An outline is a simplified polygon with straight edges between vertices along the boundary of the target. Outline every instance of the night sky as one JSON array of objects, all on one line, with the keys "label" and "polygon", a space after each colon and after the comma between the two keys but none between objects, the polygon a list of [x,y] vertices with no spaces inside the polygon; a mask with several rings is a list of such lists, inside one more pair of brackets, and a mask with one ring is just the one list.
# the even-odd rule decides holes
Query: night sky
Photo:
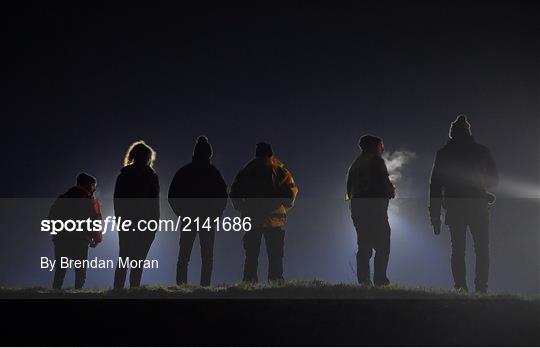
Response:
[{"label": "night sky", "polygon": [[[357,140],[367,132],[383,137],[387,151],[405,150],[417,156],[403,166],[402,177],[396,184],[399,197],[391,210],[392,244],[389,271],[390,280],[412,286],[451,287],[449,232],[433,237],[427,211],[428,180],[435,153],[447,140],[450,122],[459,114],[467,114],[476,140],[490,148],[501,173],[501,186],[494,190],[499,199],[492,212],[491,289],[532,293],[540,291],[539,229],[540,141],[540,33],[536,11],[529,2],[499,3],[372,3],[353,8],[293,4],[283,8],[229,7],[167,8],[61,8],[7,9],[2,16],[2,141],[4,148],[2,178],[2,240],[0,247],[0,286],[50,285],[53,274],[39,269],[39,256],[52,256],[50,237],[39,229],[39,220],[45,218],[50,200],[71,186],[77,173],[84,170],[98,178],[98,194],[105,214],[112,214],[112,190],[128,144],[141,138],[157,151],[156,169],[164,199],[174,172],[190,160],[196,136],[206,134],[214,149],[213,161],[230,185],[237,171],[253,157],[256,142],[267,141],[294,176],[300,192],[286,228],[285,278],[352,282],[356,238],[344,198],[346,169],[358,153]],[[213,283],[233,283],[241,280],[243,253],[240,234],[232,232],[217,235]],[[160,269],[144,274],[143,283],[173,284],[178,244],[178,233],[158,234],[149,255],[160,259]],[[111,234],[89,255],[115,259],[118,249],[116,235]],[[113,271],[89,271],[87,282],[88,287],[111,286]],[[200,261],[197,241],[191,258],[190,282],[197,284]],[[266,254],[261,251],[260,278],[266,278]],[[162,217],[173,216],[169,206],[162,202]],[[234,214],[230,203],[226,215]],[[472,261],[470,244],[467,257]]]}]

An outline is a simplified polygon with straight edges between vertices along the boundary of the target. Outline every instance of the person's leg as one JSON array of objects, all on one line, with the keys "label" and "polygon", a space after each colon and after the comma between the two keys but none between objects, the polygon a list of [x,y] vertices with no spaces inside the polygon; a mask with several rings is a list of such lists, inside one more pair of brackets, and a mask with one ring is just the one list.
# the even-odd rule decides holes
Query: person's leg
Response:
[{"label": "person's leg", "polygon": [[359,284],[371,285],[370,272],[370,258],[371,260],[373,250],[370,242],[364,238],[361,233],[357,233],[357,240],[358,250],[356,254],[357,268],[357,279]]},{"label": "person's leg", "polygon": [[243,245],[245,252],[244,270],[243,279],[244,282],[257,282],[258,280],[257,269],[258,271],[258,260],[260,248],[262,233],[260,229],[253,229],[246,232],[243,238]]},{"label": "person's leg", "polygon": [[380,229],[377,233],[375,246],[374,271],[374,281],[375,285],[388,285],[390,282],[387,276],[387,268],[389,259],[390,249],[390,237],[391,233],[389,224],[387,219],[383,218],[380,222]]},{"label": "person's leg", "polygon": [[452,250],[451,257],[451,262],[452,272],[454,280],[454,287],[457,289],[467,290],[466,273],[465,259],[466,237],[466,230],[467,226],[463,224],[457,225],[451,225],[449,226],[451,238],[451,246]]},{"label": "person's leg", "polygon": [[[81,289],[84,285],[86,278],[86,273],[87,271],[85,267],[80,267],[82,268],[76,268],[75,271],[75,289]],[[83,242],[75,246],[76,250],[75,249],[76,255],[76,259],[81,260],[79,261],[84,261],[88,259],[88,244]]]},{"label": "person's leg", "polygon": [[215,232],[213,229],[209,231],[205,230],[199,232],[199,239],[200,243],[202,264],[201,267],[201,271],[200,286],[210,286],[213,266],[213,255],[215,236]]},{"label": "person's leg", "polygon": [[[129,252],[130,246],[130,240],[131,236],[130,236],[128,231],[118,231],[119,245],[119,258],[125,260],[131,252]],[[117,260],[117,265],[115,270],[114,279],[114,289],[120,289],[124,288],[126,278],[127,274],[127,268],[121,267],[120,263]]]},{"label": "person's leg", "polygon": [[[134,245],[134,255],[133,259],[135,259],[141,262],[146,260],[149,251],[155,237],[155,232],[139,231],[134,232],[139,234],[135,244]],[[142,280],[143,267],[138,267],[130,269],[130,288],[136,287],[140,286],[141,278]]]},{"label": "person's leg", "polygon": [[66,269],[60,267],[61,263],[61,257],[66,256],[65,243],[61,240],[57,239],[54,243],[55,267],[54,277],[53,280],[53,286],[52,284],[53,289],[61,289],[66,273]]},{"label": "person's leg", "polygon": [[473,239],[474,247],[476,258],[475,271],[476,275],[475,280],[475,290],[478,292],[487,292],[489,271],[489,217],[487,207],[480,204],[476,212],[475,210],[475,216],[471,222],[470,229]]},{"label": "person's leg", "polygon": [[177,264],[176,283],[178,285],[187,283],[188,267],[189,262],[193,246],[194,241],[196,237],[197,232],[195,230],[187,231],[181,231],[179,246],[179,252]]},{"label": "person's leg", "polygon": [[279,280],[283,280],[283,265],[284,247],[284,243],[285,231],[281,228],[268,228],[263,231],[268,258],[269,265],[268,272],[268,280],[271,281]]},{"label": "person's leg", "polygon": [[372,241],[370,237],[372,233],[372,226],[369,200],[365,199],[353,199],[351,202],[351,217],[357,233],[357,247],[358,247],[356,255],[357,273],[357,279],[359,284],[371,285],[370,272],[370,259],[372,256],[373,248]]}]

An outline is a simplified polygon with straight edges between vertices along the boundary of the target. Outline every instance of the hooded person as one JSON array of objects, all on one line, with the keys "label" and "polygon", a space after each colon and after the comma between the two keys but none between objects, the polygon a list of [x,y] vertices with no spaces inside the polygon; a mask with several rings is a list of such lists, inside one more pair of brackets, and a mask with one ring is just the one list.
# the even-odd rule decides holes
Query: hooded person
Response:
[{"label": "hooded person", "polygon": [[[121,217],[123,221],[130,220],[135,230],[119,230],[119,260],[138,260],[137,264],[144,262],[155,237],[156,231],[138,229],[139,221],[158,220],[160,216],[159,189],[159,179],[153,168],[156,154],[153,149],[142,140],[135,142],[129,147],[124,159],[124,165],[117,177],[114,192],[114,211],[116,217]],[[128,269],[118,262],[115,272],[114,283],[114,289],[123,288],[127,274]],[[136,287],[140,285],[143,271],[142,267],[130,268],[130,287]]]},{"label": "hooded person", "polygon": [[[51,207],[48,216],[48,220],[65,220],[83,221],[88,219],[101,221],[102,217],[99,202],[94,196],[97,184],[97,180],[91,175],[84,173],[79,173],[76,179],[76,186],[71,187],[68,191],[58,197]],[[91,229],[86,228],[81,231],[60,231],[55,235],[53,235],[55,261],[55,270],[53,284],[53,289],[61,289],[67,269],[57,266],[61,264],[62,257],[82,261],[87,259],[89,246],[93,248],[102,241],[102,230],[91,227]],[[83,287],[86,279],[86,270],[83,266],[75,269],[75,288],[79,289]],[[88,226],[84,224],[81,226]]]},{"label": "hooded person", "polygon": [[359,146],[362,151],[349,168],[347,179],[347,197],[350,201],[351,215],[357,234],[357,276],[359,284],[371,284],[369,263],[374,249],[376,254],[374,260],[374,284],[379,285],[388,285],[387,271],[390,249],[390,227],[387,213],[389,200],[395,196],[395,189],[389,178],[388,171],[382,155],[384,151],[384,146],[381,138],[370,135],[363,135],[359,142]]},{"label": "hooded person", "polygon": [[298,191],[291,173],[286,169],[284,165],[275,158],[270,144],[262,142],[256,145],[255,158],[245,165],[236,176],[231,187],[230,195],[235,209],[239,211],[243,217],[250,217],[252,228],[244,233],[243,242],[245,256],[243,282],[257,282],[258,259],[260,251],[261,240],[264,236],[269,261],[268,280],[283,280],[283,260],[286,217],[287,212],[293,207]]},{"label": "hooded person", "polygon": [[498,172],[494,161],[488,148],[476,142],[471,133],[471,126],[466,116],[460,115],[451,123],[448,142],[444,147],[437,151],[430,179],[430,190],[429,211],[433,228],[436,235],[440,234],[441,226],[441,210],[445,210],[445,216],[444,223],[449,226],[452,244],[451,263],[455,289],[467,290],[465,261],[466,233],[468,226],[473,238],[476,260],[475,290],[479,292],[487,292],[489,264],[489,235],[488,231],[489,219],[488,207],[496,198],[486,190],[498,184]]},{"label": "hooded person", "polygon": [[199,236],[202,264],[200,286],[210,286],[213,264],[213,254],[215,235],[215,231],[212,226],[214,218],[221,217],[226,206],[228,197],[227,186],[219,170],[211,162],[213,152],[212,147],[205,136],[200,136],[197,140],[193,152],[192,161],[179,169],[176,173],[171,183],[168,194],[169,205],[178,217],[187,217],[192,220],[199,218],[201,226],[208,220],[210,228],[202,227],[198,230],[194,227],[181,231],[177,267],[176,281],[178,285],[187,283],[188,266],[194,242],[197,235]]}]

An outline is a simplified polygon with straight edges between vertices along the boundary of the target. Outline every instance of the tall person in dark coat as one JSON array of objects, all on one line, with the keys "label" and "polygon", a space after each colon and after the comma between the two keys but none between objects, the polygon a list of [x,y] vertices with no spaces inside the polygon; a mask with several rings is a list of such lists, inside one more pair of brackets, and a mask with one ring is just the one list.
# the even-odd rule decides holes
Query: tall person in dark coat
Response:
[{"label": "tall person in dark coat", "polygon": [[[159,192],[159,183],[158,176],[152,167],[155,160],[155,151],[143,141],[136,141],[129,147],[124,160],[124,166],[117,177],[114,194],[114,207],[116,218],[120,217],[125,220],[131,220],[134,230],[119,231],[119,257],[123,259],[145,261],[155,236],[155,231],[137,230],[139,220],[158,220],[160,215]],[[118,263],[115,273],[114,282],[114,289],[123,288],[127,273],[127,268],[123,267]],[[142,266],[130,269],[130,287],[136,287],[140,285],[143,270]]]},{"label": "tall person in dark coat", "polygon": [[390,235],[391,231],[387,212],[390,199],[395,197],[394,185],[390,182],[386,165],[382,155],[384,151],[383,139],[370,135],[363,135],[358,143],[362,152],[350,167],[347,178],[347,195],[351,202],[351,216],[357,232],[357,242],[358,246],[357,259],[357,276],[359,284],[371,284],[369,262],[375,249],[374,268],[374,285],[388,285],[387,270],[390,251]]},{"label": "tall person in dark coat", "polygon": [[470,130],[471,126],[466,117],[461,115],[451,124],[448,143],[437,152],[432,171],[430,183],[430,195],[429,210],[435,235],[439,235],[441,228],[441,209],[445,210],[445,224],[449,226],[452,246],[451,263],[455,289],[467,290],[465,261],[466,233],[468,226],[473,239],[476,256],[476,267],[475,289],[479,292],[486,292],[488,284],[489,258],[489,235],[488,230],[489,218],[488,206],[494,202],[494,196],[486,190],[497,185],[498,181],[498,171],[488,148],[476,142],[472,136]]},{"label": "tall person in dark coat", "polygon": [[283,164],[274,157],[271,145],[267,143],[258,143],[256,147],[255,158],[245,165],[236,176],[231,187],[231,199],[236,210],[240,211],[243,217],[249,217],[252,222],[252,229],[244,233],[243,244],[245,252],[245,257],[243,281],[250,282],[258,282],[258,262],[261,240],[264,236],[267,251],[269,267],[268,272],[268,281],[283,280],[283,266],[285,227],[287,218],[286,214],[293,207],[298,191],[291,173],[287,170]]},{"label": "tall person in dark coat", "polygon": [[[92,220],[102,220],[99,202],[94,196],[97,184],[97,182],[95,178],[85,173],[80,173],[76,179],[76,186],[71,187],[68,191],[58,197],[51,207],[48,218],[50,220],[71,220],[80,221],[89,219]],[[62,258],[67,258],[71,260],[83,261],[87,259],[89,246],[93,248],[102,241],[102,232],[101,228],[97,229],[92,226],[89,230],[87,224],[83,231],[60,231],[53,237],[55,260],[55,270],[53,284],[53,289],[61,289],[67,269],[60,267]],[[86,279],[86,267],[77,267],[75,270],[75,289],[82,289]]]},{"label": "tall person in dark coat", "polygon": [[[187,283],[188,267],[193,246],[196,236],[199,235],[202,262],[200,282],[200,286],[210,286],[213,264],[213,254],[215,235],[213,224],[214,219],[222,216],[227,203],[227,186],[220,172],[210,161],[213,153],[211,145],[205,136],[200,136],[197,140],[193,153],[192,161],[181,168],[177,171],[171,183],[168,194],[169,204],[177,216],[190,218],[192,222],[186,230],[181,231],[176,279],[178,285]],[[193,222],[198,217],[199,225]]]}]

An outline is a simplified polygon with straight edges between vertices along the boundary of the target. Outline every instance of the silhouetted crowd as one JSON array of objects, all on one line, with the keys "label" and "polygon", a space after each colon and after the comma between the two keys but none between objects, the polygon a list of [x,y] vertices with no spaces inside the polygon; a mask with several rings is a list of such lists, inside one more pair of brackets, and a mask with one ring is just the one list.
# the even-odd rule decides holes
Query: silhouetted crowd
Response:
[{"label": "silhouetted crowd", "polygon": [[[283,280],[283,266],[285,227],[288,212],[294,205],[298,190],[292,175],[276,157],[270,144],[261,142],[256,145],[255,156],[236,175],[229,189],[219,170],[211,162],[213,151],[207,138],[201,135],[196,141],[191,162],[180,168],[175,174],[168,191],[168,202],[177,216],[206,219],[222,217],[229,198],[241,217],[250,217],[252,228],[244,232],[243,243],[245,254],[243,282],[257,282],[258,262],[262,238],[264,238],[268,257],[268,281]],[[498,173],[488,148],[477,143],[472,136],[470,124],[465,116],[460,116],[451,124],[448,143],[436,153],[430,183],[429,212],[435,235],[441,234],[442,214],[450,232],[452,245],[451,262],[455,288],[467,292],[465,257],[467,226],[473,238],[476,261],[475,291],[487,292],[489,261],[489,206],[495,202],[495,196],[487,191],[498,183]],[[389,200],[395,197],[395,188],[390,180],[386,164],[383,158],[384,146],[382,138],[371,135],[363,135],[359,142],[360,153],[348,170],[346,189],[353,223],[357,233],[357,277],[360,284],[382,286],[390,284],[387,274],[391,230],[388,219]],[[158,220],[160,216],[160,188],[158,176],[153,168],[156,152],[143,141],[137,141],[129,147],[115,185],[114,196],[114,216],[134,221],[145,220]],[[102,219],[99,203],[94,196],[98,180],[85,173],[77,175],[76,184],[56,200],[50,210],[48,219]],[[187,282],[188,266],[195,239],[199,236],[202,263],[200,281],[200,286],[210,286],[212,275],[215,228],[182,230],[180,234],[176,281],[179,285]],[[75,260],[87,260],[89,247],[96,247],[102,240],[102,233],[93,231],[61,232],[53,237],[56,265],[63,256]],[[119,230],[119,257],[142,261],[146,259],[157,232],[136,229],[132,231]],[[130,287],[140,286],[143,268],[127,268],[117,265],[114,277],[114,289],[124,288],[128,270]],[[53,288],[60,289],[67,270],[56,266],[54,275]],[[75,269],[75,288],[82,289],[86,276],[86,268]],[[371,279],[370,262],[374,252],[373,283]]]}]

